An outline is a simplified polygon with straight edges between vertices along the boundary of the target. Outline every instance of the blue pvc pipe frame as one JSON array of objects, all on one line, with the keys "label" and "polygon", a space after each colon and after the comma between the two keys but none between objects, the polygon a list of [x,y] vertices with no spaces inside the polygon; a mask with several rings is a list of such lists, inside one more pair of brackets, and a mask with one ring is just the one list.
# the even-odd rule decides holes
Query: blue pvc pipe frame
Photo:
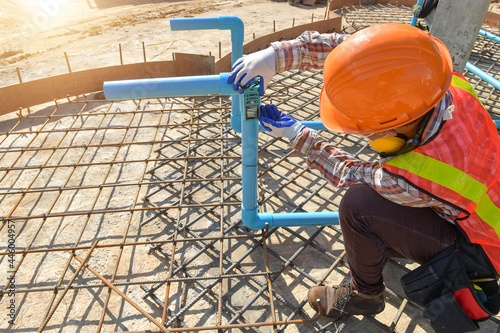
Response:
[{"label": "blue pvc pipe frame", "polygon": [[[241,133],[242,141],[242,196],[241,215],[243,223],[248,227],[254,229],[261,229],[267,227],[280,227],[330,225],[339,224],[338,212],[288,213],[266,213],[258,212],[257,193],[258,143],[259,124],[257,119],[246,119],[245,115],[244,96],[234,91],[227,81],[230,73],[222,73],[218,75],[211,75],[138,80],[112,81],[104,83],[104,92],[107,99],[112,100],[155,98],[181,96],[191,96],[213,94],[232,95],[231,127],[237,132]],[[221,16],[217,17],[170,19],[171,30],[191,30],[210,29],[231,30],[232,52],[232,64],[241,57],[243,52],[243,23],[237,16]],[[325,128],[321,121],[302,121],[304,125],[314,129],[321,130]],[[500,120],[495,120],[496,126],[500,129]],[[417,24],[415,15],[411,25]],[[421,4],[423,0],[419,0],[416,5]],[[468,64],[471,69],[473,65]],[[479,71],[468,69],[474,72]],[[489,78],[485,77],[489,83]]]},{"label": "blue pvc pipe frame", "polygon": [[[104,83],[104,94],[108,100],[155,98],[181,96],[191,96],[212,94],[231,95],[233,104],[231,116],[231,127],[237,132],[241,133],[242,141],[242,195],[241,214],[242,222],[248,227],[254,229],[262,229],[268,227],[282,227],[332,225],[339,224],[338,212],[284,213],[274,213],[258,212],[257,194],[258,156],[258,140],[259,126],[258,119],[246,119],[244,96],[234,91],[231,85],[226,83],[230,73],[222,73],[218,75],[212,75],[120,81],[109,81]],[[171,30],[231,29],[232,53],[232,64],[243,55],[243,22],[237,16],[220,16],[216,17],[170,19]],[[321,121],[303,121],[304,125],[318,130],[325,129]]]}]

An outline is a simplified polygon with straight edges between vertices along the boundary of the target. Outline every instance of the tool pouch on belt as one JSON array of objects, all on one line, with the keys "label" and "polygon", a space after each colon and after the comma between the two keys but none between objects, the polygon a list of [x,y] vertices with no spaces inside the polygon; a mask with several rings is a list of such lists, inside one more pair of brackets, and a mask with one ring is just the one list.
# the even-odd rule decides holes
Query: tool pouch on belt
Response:
[{"label": "tool pouch on belt", "polygon": [[[495,270],[479,245],[468,243],[460,237],[455,244],[444,250],[431,260],[418,268],[404,275],[401,280],[404,290],[410,300],[424,308],[424,317],[430,320],[431,325],[437,333],[446,332],[467,332],[479,330],[478,322],[485,320],[498,313],[500,309],[500,293]],[[475,287],[471,281],[478,281]],[[478,284],[485,288],[479,289]]]}]

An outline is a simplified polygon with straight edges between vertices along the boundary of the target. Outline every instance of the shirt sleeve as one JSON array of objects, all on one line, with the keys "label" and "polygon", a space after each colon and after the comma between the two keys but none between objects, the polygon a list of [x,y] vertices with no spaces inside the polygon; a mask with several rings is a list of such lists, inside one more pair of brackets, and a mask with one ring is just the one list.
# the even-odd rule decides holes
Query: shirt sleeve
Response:
[{"label": "shirt sleeve", "polygon": [[357,183],[363,183],[368,185],[375,189],[378,193],[387,199],[404,206],[421,207],[431,207],[443,217],[452,217],[459,213],[431,197],[425,193],[420,191],[401,179],[394,177],[383,170],[381,163],[373,163],[365,162],[354,157],[345,151],[335,146],[322,137],[319,132],[305,127],[290,143],[291,147],[307,156],[307,165],[317,168],[324,178],[335,187],[347,187]]},{"label": "shirt sleeve", "polygon": [[311,69],[322,69],[326,58],[331,51],[349,36],[348,34],[333,33],[325,34],[321,34],[316,31],[306,31],[294,40],[275,42],[271,44],[274,49],[276,56],[276,72],[298,69],[304,71]]}]

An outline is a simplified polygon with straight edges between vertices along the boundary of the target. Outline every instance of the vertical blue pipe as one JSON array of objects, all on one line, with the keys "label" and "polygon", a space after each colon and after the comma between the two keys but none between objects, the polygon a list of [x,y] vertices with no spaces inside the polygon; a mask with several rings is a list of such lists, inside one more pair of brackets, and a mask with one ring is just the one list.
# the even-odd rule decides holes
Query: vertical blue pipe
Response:
[{"label": "vertical blue pipe", "polygon": [[[416,26],[417,20],[418,19],[414,14],[411,22],[410,24],[413,26]],[[424,0],[418,0],[416,6],[421,6],[423,1]]]},{"label": "vertical blue pipe", "polygon": [[257,195],[258,149],[258,119],[246,119],[243,113],[241,130],[242,144],[242,193],[241,214],[242,220],[247,227],[252,228],[264,228],[265,222],[259,221],[257,212],[258,208],[257,199]]},{"label": "vertical blue pipe", "polygon": [[[225,25],[233,27],[231,29],[232,55],[231,53],[231,67],[237,60],[243,56],[244,29],[244,25],[242,21],[238,17],[234,16],[230,17],[226,16],[221,18],[223,19]],[[242,114],[244,107],[244,96],[241,94],[232,95],[232,101],[231,124],[233,130],[237,132],[241,132]]]}]

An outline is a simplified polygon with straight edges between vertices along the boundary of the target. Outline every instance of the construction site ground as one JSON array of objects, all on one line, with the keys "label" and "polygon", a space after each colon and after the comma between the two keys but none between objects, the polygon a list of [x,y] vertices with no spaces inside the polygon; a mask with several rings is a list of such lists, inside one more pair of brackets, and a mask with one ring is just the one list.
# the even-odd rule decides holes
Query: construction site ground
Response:
[{"label": "construction site ground", "polygon": [[[420,307],[406,300],[400,282],[401,276],[418,265],[408,260],[390,259],[384,267],[386,310],[375,316],[355,316],[333,321],[323,318],[315,320],[315,311],[306,303],[308,289],[317,284],[332,285],[348,280],[349,271],[339,226],[278,228],[251,231],[241,223],[241,137],[230,128],[231,97],[225,96],[180,97],[109,102],[98,92],[45,104],[0,116],[0,266],[0,332],[128,332],[143,331],[306,332],[433,332]],[[231,50],[229,31],[206,31],[187,32],[170,30],[169,18],[238,15],[245,23],[245,40],[325,18],[325,4],[291,6],[285,1],[257,0],[156,1],[126,0],[55,0],[38,2],[5,0],[0,11],[0,87],[74,71],[120,64],[120,46],[124,64],[144,61],[143,44],[149,61],[171,60],[173,51],[224,56]],[[321,178],[318,171],[307,167],[304,156],[292,151],[285,140],[259,134],[259,205],[262,212],[302,212],[337,211],[344,189],[334,188]],[[318,120],[318,99],[322,84],[322,70],[284,72],[275,76],[262,101],[271,102],[300,120]],[[345,32],[351,33],[363,27],[382,22],[411,22],[411,10],[405,6],[350,6],[341,10]],[[479,37],[469,61],[498,78],[498,44]],[[323,135],[355,156],[366,161],[375,161],[377,156],[364,139],[350,135],[338,135],[323,130]],[[466,73],[493,119],[500,119],[499,93],[487,83]],[[482,323],[480,332],[499,332],[500,317]],[[8,244],[12,244],[18,254],[8,257]],[[14,304],[14,318],[10,316],[9,305]],[[13,271],[16,279],[8,284]]]}]

